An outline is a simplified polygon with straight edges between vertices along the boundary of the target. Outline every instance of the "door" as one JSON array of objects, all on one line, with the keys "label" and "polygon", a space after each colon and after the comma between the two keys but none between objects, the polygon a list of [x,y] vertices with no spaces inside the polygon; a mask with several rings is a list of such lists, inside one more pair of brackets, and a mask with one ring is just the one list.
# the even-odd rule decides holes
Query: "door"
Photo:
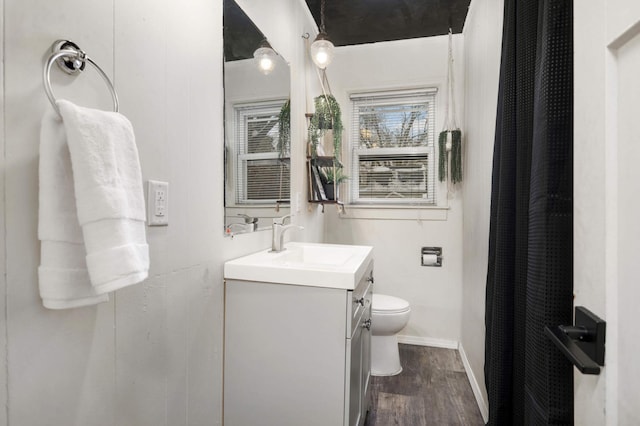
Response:
[{"label": "door", "polygon": [[636,0],[576,0],[574,4],[574,129],[574,280],[575,304],[585,306],[607,321],[606,352],[605,366],[599,376],[583,376],[575,369],[575,425],[640,425],[640,368],[637,361],[640,353],[640,330],[636,313],[640,295],[640,106],[640,2]]}]

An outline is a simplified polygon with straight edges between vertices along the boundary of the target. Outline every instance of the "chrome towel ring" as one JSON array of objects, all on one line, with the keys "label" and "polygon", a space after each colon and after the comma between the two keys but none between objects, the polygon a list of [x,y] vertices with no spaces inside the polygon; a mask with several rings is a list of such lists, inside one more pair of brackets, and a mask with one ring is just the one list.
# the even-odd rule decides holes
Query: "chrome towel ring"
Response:
[{"label": "chrome towel ring", "polygon": [[87,62],[91,64],[101,76],[109,88],[113,101],[113,111],[118,112],[119,106],[118,97],[114,87],[111,81],[105,72],[76,44],[67,40],[57,40],[53,45],[51,50],[52,52],[47,61],[44,67],[43,74],[43,80],[44,88],[48,98],[55,110],[59,113],[59,109],[56,103],[56,99],[51,87],[50,73],[53,63],[57,63],[60,68],[65,72],[72,75],[84,71]]}]

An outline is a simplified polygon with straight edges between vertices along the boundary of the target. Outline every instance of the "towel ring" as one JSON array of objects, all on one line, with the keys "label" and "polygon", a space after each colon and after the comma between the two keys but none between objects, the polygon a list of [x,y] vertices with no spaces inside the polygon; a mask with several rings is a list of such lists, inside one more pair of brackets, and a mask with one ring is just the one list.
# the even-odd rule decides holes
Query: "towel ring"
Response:
[{"label": "towel ring", "polygon": [[60,68],[65,72],[69,74],[75,74],[83,71],[87,62],[93,66],[103,79],[109,88],[113,101],[113,111],[118,112],[119,106],[118,97],[114,87],[111,81],[105,72],[83,51],[73,42],[66,40],[57,40],[52,47],[52,53],[46,63],[43,72],[43,82],[45,91],[48,98],[55,110],[60,113],[59,109],[56,103],[56,99],[51,87],[50,73],[53,64],[57,63]]}]

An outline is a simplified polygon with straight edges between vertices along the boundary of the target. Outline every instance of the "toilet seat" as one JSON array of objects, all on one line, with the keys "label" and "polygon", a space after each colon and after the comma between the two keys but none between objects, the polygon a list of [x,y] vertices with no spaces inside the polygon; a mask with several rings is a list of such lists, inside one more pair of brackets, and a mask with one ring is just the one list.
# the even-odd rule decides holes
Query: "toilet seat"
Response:
[{"label": "toilet seat", "polygon": [[372,297],[372,312],[379,314],[393,314],[404,313],[410,310],[410,306],[407,301],[400,298],[388,295],[374,293]]}]

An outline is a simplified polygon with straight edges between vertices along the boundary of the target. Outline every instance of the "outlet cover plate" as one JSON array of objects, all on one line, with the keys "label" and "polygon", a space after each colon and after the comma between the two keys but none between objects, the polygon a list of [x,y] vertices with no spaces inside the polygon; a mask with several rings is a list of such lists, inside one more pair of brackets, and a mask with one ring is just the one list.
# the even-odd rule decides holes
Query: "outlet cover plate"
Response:
[{"label": "outlet cover plate", "polygon": [[149,180],[148,183],[148,202],[147,206],[148,222],[148,226],[167,226],[169,218],[169,211],[168,182]]}]

